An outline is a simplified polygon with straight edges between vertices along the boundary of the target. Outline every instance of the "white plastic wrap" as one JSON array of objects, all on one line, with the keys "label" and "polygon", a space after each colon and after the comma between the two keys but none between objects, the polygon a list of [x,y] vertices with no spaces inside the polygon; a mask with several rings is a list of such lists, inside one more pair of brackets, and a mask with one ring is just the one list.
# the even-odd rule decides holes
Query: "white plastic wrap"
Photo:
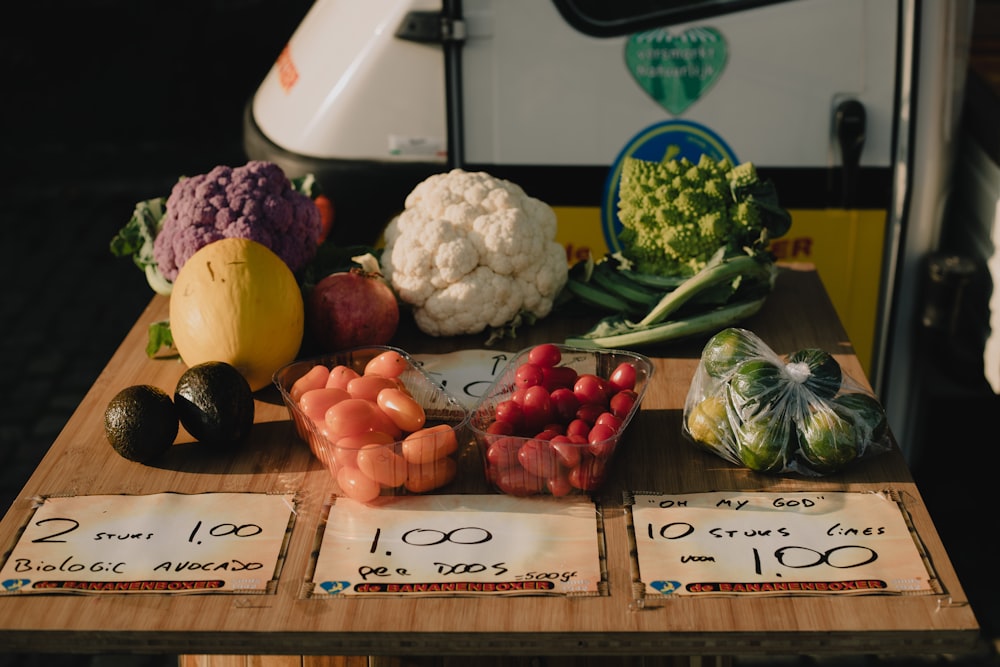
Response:
[{"label": "white plastic wrap", "polygon": [[820,476],[837,472],[853,462],[888,451],[892,446],[884,410],[878,399],[857,380],[845,374],[834,357],[821,349],[804,349],[781,358],[752,331],[730,327],[713,336],[705,346],[687,397],[684,410],[683,433],[689,441],[731,462],[761,472],[778,474],[797,473],[807,476]]}]

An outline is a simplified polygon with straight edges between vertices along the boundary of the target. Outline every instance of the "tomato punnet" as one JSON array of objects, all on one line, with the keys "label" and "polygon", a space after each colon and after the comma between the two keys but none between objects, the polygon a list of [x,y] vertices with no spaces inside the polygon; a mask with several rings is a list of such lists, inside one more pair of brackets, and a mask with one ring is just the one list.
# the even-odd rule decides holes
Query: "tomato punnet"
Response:
[{"label": "tomato punnet", "polygon": [[637,403],[638,370],[632,362],[622,361],[606,378],[594,373],[580,373],[573,366],[562,366],[562,352],[556,344],[542,344],[528,350],[527,361],[515,367],[510,397],[495,404],[492,420],[486,427],[487,448],[484,455],[489,479],[503,492],[515,495],[549,493],[555,496],[566,495],[574,490],[591,491],[597,489],[604,480],[609,462],[626,419]]},{"label": "tomato punnet", "polygon": [[458,438],[450,424],[426,425],[426,415],[422,406],[412,395],[402,379],[403,372],[410,363],[396,350],[388,350],[369,360],[362,374],[345,364],[329,368],[319,363],[293,384],[296,408],[313,421],[315,432],[333,444],[316,453],[331,469],[344,496],[363,502],[371,502],[387,488],[404,488],[413,493],[425,492],[450,483],[457,473],[457,463],[451,457],[458,449]]}]

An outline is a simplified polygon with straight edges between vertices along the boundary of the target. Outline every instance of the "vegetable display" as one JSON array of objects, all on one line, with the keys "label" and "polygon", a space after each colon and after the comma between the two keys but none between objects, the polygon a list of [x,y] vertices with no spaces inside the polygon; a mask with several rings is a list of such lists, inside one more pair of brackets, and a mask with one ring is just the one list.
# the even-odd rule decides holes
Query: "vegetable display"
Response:
[{"label": "vegetable display", "polygon": [[693,443],[733,463],[761,473],[796,473],[811,477],[836,473],[853,462],[888,451],[892,447],[885,411],[875,396],[843,371],[835,357],[823,350],[813,348],[795,351],[783,359],[750,330],[728,327],[715,334],[705,345],[685,402],[683,433]]},{"label": "vegetable display", "polygon": [[381,257],[383,273],[402,302],[409,305],[419,330],[433,336],[471,335],[489,329],[496,332],[511,331],[522,321],[530,322],[548,315],[567,280],[568,268],[564,246],[555,241],[557,223],[554,211],[543,202],[526,194],[518,185],[485,173],[457,169],[429,176],[408,194],[403,212],[391,221],[384,232],[385,247]]},{"label": "vegetable display", "polygon": [[761,178],[751,162],[734,166],[726,159],[716,160],[703,154],[696,165],[685,158],[656,162],[626,157],[619,186],[620,252],[608,255],[595,262],[591,257],[572,266],[567,282],[567,292],[576,300],[605,315],[591,330],[567,340],[567,344],[583,347],[628,348],[658,344],[727,327],[757,312],[771,291],[776,273],[774,259],[767,248],[770,241],[787,233],[792,217],[779,204],[773,183]]}]

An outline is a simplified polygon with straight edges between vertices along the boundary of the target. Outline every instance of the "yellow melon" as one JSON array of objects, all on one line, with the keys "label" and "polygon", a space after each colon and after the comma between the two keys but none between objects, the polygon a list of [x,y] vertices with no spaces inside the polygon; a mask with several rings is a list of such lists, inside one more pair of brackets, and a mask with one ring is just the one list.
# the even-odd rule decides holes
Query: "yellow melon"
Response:
[{"label": "yellow melon", "polygon": [[209,361],[223,361],[235,367],[243,374],[254,392],[271,383],[274,371],[295,358],[301,346],[304,330],[304,306],[301,291],[293,274],[285,262],[266,246],[246,239],[230,238],[213,242],[199,249],[181,268],[174,282],[169,305],[170,327],[176,349],[186,365],[190,366]]}]

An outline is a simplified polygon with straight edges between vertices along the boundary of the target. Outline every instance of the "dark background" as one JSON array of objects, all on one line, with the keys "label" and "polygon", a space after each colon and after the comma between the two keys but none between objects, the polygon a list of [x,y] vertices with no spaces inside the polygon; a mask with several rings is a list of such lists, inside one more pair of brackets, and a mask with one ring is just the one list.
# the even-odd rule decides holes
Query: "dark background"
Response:
[{"label": "dark background", "polygon": [[[243,108],[311,4],[308,0],[34,0],[5,6],[0,22],[0,226],[0,371],[5,381],[0,386],[0,511],[9,506],[153,294],[130,260],[114,258],[107,249],[110,239],[128,220],[136,201],[166,194],[180,175],[204,173],[219,164],[239,165],[246,159],[242,146]],[[984,631],[983,656],[975,661],[931,655],[915,664],[998,664],[990,649],[1000,635],[1000,586],[997,582],[996,513],[991,491],[996,473],[995,397],[974,392],[950,391],[928,415],[925,436],[932,447],[913,471]],[[170,656],[90,656],[6,654],[0,644],[0,667],[23,665],[87,665],[95,667],[172,664]],[[876,656],[836,662],[853,665],[882,664]],[[813,664],[803,656],[794,664]]]}]

